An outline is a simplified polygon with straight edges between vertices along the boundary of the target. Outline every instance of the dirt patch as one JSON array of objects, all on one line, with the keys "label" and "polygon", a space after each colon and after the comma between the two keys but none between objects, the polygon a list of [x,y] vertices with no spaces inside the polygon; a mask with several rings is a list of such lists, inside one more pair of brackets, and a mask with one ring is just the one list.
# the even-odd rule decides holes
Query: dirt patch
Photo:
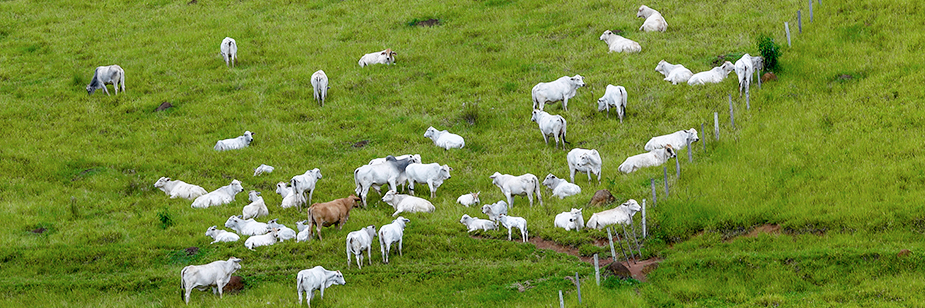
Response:
[{"label": "dirt patch", "polygon": [[44,233],[47,229],[43,227],[39,227],[31,231],[32,233],[39,234]]},{"label": "dirt patch", "polygon": [[418,21],[413,23],[414,26],[428,27],[432,27],[441,24],[439,20],[431,18],[431,19],[424,20]]},{"label": "dirt patch", "polygon": [[[588,257],[580,255],[578,248],[563,245],[534,236],[529,238],[528,242],[532,243],[538,248],[552,250],[560,253],[564,253],[578,257],[582,261],[593,265],[593,257]],[[658,263],[662,261],[661,259],[651,258],[653,259],[640,260],[636,261],[630,260],[629,265],[624,261],[620,261],[630,272],[633,278],[642,282],[646,281],[646,274],[657,268]],[[609,242],[605,239],[596,239],[593,244],[599,247],[609,247]],[[599,265],[603,270],[610,263],[605,259],[599,259]]]},{"label": "dirt patch", "polygon": [[186,255],[192,256],[198,253],[199,252],[199,248],[197,247],[189,247],[185,249],[185,252],[188,254]]},{"label": "dirt patch", "polygon": [[767,224],[754,228],[753,230],[742,236],[752,238],[757,237],[760,233],[771,234],[780,234],[781,226],[774,224]]},{"label": "dirt patch", "polygon": [[369,143],[369,140],[362,140],[353,144],[352,147],[357,148],[361,148],[365,146]]},{"label": "dirt patch", "polygon": [[160,112],[168,109],[174,107],[171,103],[165,101],[157,107],[155,108],[154,112]]}]

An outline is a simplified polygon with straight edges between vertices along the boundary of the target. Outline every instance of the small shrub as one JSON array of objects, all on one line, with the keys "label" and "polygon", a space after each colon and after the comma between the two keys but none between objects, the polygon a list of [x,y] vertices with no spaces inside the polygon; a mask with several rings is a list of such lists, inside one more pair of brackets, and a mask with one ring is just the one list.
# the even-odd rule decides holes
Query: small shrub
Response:
[{"label": "small shrub", "polygon": [[470,125],[474,125],[477,121],[479,117],[479,111],[477,102],[472,102],[468,103],[463,103],[463,110],[461,115],[461,119],[468,123]]},{"label": "small shrub", "polygon": [[759,36],[757,40],[758,49],[761,55],[764,59],[764,67],[766,71],[775,71],[778,65],[778,59],[781,55],[780,46],[774,42],[773,38],[765,34]]},{"label": "small shrub", "polygon": [[166,229],[174,225],[174,222],[172,216],[169,211],[167,207],[164,207],[163,210],[159,211],[157,214],[158,218],[160,222],[160,226],[162,229]]},{"label": "small shrub", "polygon": [[615,276],[609,276],[604,278],[601,284],[604,287],[610,289],[637,286],[641,284],[638,280],[630,278],[625,280],[619,277]]}]

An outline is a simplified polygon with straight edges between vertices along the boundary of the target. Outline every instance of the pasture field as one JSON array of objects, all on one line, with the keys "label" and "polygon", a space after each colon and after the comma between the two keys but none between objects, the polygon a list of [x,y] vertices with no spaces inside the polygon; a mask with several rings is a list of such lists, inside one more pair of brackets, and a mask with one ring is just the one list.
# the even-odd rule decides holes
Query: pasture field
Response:
[{"label": "pasture field", "polygon": [[[566,276],[581,275],[583,305],[592,307],[703,306],[921,306],[925,299],[925,171],[922,49],[925,45],[923,2],[911,0],[833,1],[816,2],[810,23],[807,1],[667,1],[646,4],[662,13],[670,24],[666,33],[641,33],[635,13],[641,3],[598,0],[370,1],[82,1],[0,1],[0,155],[0,214],[6,223],[0,234],[0,299],[4,306],[144,307],[181,305],[178,273],[184,266],[240,257],[246,290],[223,298],[193,291],[192,306],[295,306],[295,273],[317,265],[344,272],[347,285],[330,287],[324,300],[314,298],[314,307],[554,307],[563,289],[567,306],[577,306],[577,292]],[[537,83],[579,73],[586,82],[565,112],[556,102],[544,110],[566,117],[570,147],[597,148],[604,160],[602,184],[575,175],[583,193],[563,200],[547,198],[531,207],[518,196],[510,215],[526,217],[531,235],[609,258],[609,249],[592,244],[607,234],[596,229],[570,233],[553,227],[554,214],[583,206],[586,219],[601,209],[584,206],[596,189],[610,189],[619,200],[651,198],[650,179],[656,179],[658,205],[647,212],[650,231],[643,253],[663,260],[645,282],[608,280],[596,287],[593,267],[572,256],[505,239],[504,230],[469,236],[458,220],[462,214],[484,217],[478,210],[453,203],[459,195],[480,190],[483,204],[504,199],[488,178],[493,172],[567,178],[566,152],[544,144],[535,123],[530,122],[530,89]],[[210,245],[204,230],[242,212],[248,190],[262,191],[271,215],[292,228],[306,213],[280,208],[274,185],[316,167],[323,171],[313,198],[318,203],[353,193],[352,171],[375,157],[419,152],[425,161],[451,165],[452,175],[436,193],[434,214],[409,214],[402,256],[395,255],[385,266],[375,245],[371,267],[346,267],[343,238],[352,230],[391,223],[393,210],[371,191],[369,208],[355,209],[343,230],[324,228],[324,241],[287,242],[250,251],[239,243]],[[753,88],[750,111],[736,94],[735,73],[721,83],[703,86],[672,85],[653,69],[662,58],[700,72],[745,53],[758,54],[756,38],[767,33],[783,48],[776,80]],[[704,125],[700,143],[693,144],[693,163],[680,151],[682,175],[674,177],[674,161],[668,162],[670,194],[665,197],[661,168],[648,168],[629,175],[618,174],[617,167],[627,156],[638,154],[649,137]],[[161,175],[214,189],[238,178],[246,189],[231,205],[195,210],[186,199],[170,199],[152,185]],[[126,71],[126,94],[84,94],[95,66],[118,64]],[[624,85],[630,95],[624,124],[595,110],[607,84]],[[612,54],[598,37],[609,28],[643,45],[640,54]],[[429,125],[465,136],[464,149],[444,151],[422,136]],[[324,108],[313,101],[309,77],[320,68],[328,74],[331,88]],[[246,129],[256,133],[254,142],[242,151],[214,152],[215,141],[241,135]],[[359,56],[388,48],[398,52],[396,65],[359,68]],[[227,69],[217,52],[225,36],[238,40],[239,63]],[[262,163],[277,167],[273,173],[252,177],[253,169]],[[763,224],[777,226],[779,231],[745,236]],[[713,112],[720,113],[720,140],[712,135]],[[729,123],[727,95],[735,102],[735,129]],[[787,46],[782,23],[789,21],[793,45]],[[414,26],[415,21],[439,19],[434,27]],[[803,9],[802,33],[797,27],[796,10]],[[175,107],[154,112],[163,101]]]}]

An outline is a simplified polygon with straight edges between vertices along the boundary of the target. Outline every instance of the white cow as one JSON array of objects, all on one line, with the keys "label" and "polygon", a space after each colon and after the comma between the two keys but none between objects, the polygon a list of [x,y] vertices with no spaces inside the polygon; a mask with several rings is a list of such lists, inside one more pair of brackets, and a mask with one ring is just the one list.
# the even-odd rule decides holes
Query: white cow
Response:
[{"label": "white cow", "polygon": [[278,224],[278,218],[270,220],[267,224],[269,228],[278,229],[277,233],[277,237],[280,242],[297,238],[297,234],[296,231],[282,224]]},{"label": "white cow", "polygon": [[414,183],[424,183],[428,184],[431,193],[430,197],[434,199],[436,190],[443,184],[443,182],[451,177],[450,173],[453,169],[447,165],[441,165],[437,163],[425,164],[415,163],[407,166],[405,171],[410,190],[414,196]]},{"label": "white cow", "polygon": [[695,74],[688,80],[688,84],[692,86],[697,85],[703,85],[707,83],[720,83],[730,72],[734,70],[734,66],[730,61],[725,61],[721,66],[715,67],[709,71],[700,72]]},{"label": "white cow", "polygon": [[390,249],[392,243],[398,242],[398,248],[400,255],[404,255],[402,253],[403,231],[406,225],[410,220],[399,215],[392,223],[382,226],[378,232],[380,245],[380,249],[383,259],[383,263],[388,264],[388,256]]},{"label": "white cow", "polygon": [[[299,199],[298,203],[299,211],[301,211],[301,204],[311,204],[312,196],[316,186],[316,182],[322,178],[322,175],[319,168],[314,168],[305,172],[304,174],[295,176],[291,178],[290,183],[294,193]],[[307,202],[304,196],[305,191],[309,191]]]},{"label": "white cow", "polygon": [[268,233],[260,235],[251,236],[245,241],[244,246],[252,251],[256,247],[273,245],[279,241],[278,234],[278,229],[274,228],[268,228]]},{"label": "white cow", "polygon": [[670,134],[653,137],[645,144],[644,149],[647,151],[651,151],[668,146],[678,150],[685,148],[689,144],[699,141],[698,132],[693,128],[679,131]]},{"label": "white cow", "polygon": [[491,230],[495,230],[499,227],[493,221],[484,219],[475,218],[468,215],[464,214],[461,218],[459,222],[467,227],[468,231],[466,232],[470,233],[477,230],[482,230],[486,231]]},{"label": "white cow", "polygon": [[225,227],[234,230],[241,235],[245,235],[249,236],[266,234],[268,231],[268,225],[265,223],[256,222],[255,220],[251,219],[245,220],[238,216],[231,216],[227,221],[226,219]]},{"label": "white cow", "polygon": [[512,208],[513,204],[513,195],[525,195],[528,199],[532,208],[533,203],[533,194],[534,192],[541,206],[543,205],[540,189],[540,183],[535,175],[528,173],[519,176],[515,176],[507,174],[501,174],[497,172],[490,176],[492,180],[492,184],[498,187],[507,199],[507,202]]},{"label": "white cow", "polygon": [[124,81],[124,71],[119,65],[111,65],[109,66],[100,66],[95,69],[95,72],[90,84],[88,84],[86,88],[88,95],[92,95],[98,89],[102,88],[108,97],[110,95],[105,85],[106,84],[113,84],[115,92],[118,95],[120,85],[124,95],[125,90]]},{"label": "white cow", "polygon": [[555,148],[558,149],[559,140],[561,136],[563,148],[565,150],[566,138],[567,124],[564,118],[559,115],[550,115],[550,114],[540,110],[534,109],[532,113],[531,121],[536,122],[538,125],[545,142],[548,146],[548,136],[553,135],[555,142]]},{"label": "white cow", "polygon": [[738,60],[734,63],[734,69],[738,77],[740,96],[741,98],[743,90],[748,94],[750,85],[753,79],[753,75],[757,72],[763,69],[763,58],[759,56],[753,57],[746,53]]},{"label": "white cow", "polygon": [[618,170],[625,173],[631,173],[641,168],[655,166],[660,166],[671,158],[676,157],[674,150],[669,145],[664,148],[655,150],[629,157],[618,167]]},{"label": "white cow", "polygon": [[672,83],[673,84],[684,83],[688,82],[688,81],[693,74],[689,69],[680,64],[672,64],[661,59],[654,71],[661,73],[665,76],[664,80]]},{"label": "white cow", "polygon": [[429,201],[425,199],[405,194],[398,194],[394,191],[390,190],[385,195],[382,200],[393,207],[397,211],[391,216],[395,217],[402,212],[416,213],[414,212],[433,212],[435,209],[434,205]]},{"label": "white cow", "polygon": [[317,70],[311,77],[311,83],[313,88],[313,92],[315,100],[319,101],[322,108],[327,95],[327,90],[329,89],[328,82],[328,78],[323,70]]},{"label": "white cow", "polygon": [[254,133],[249,131],[245,131],[244,135],[229,139],[219,140],[214,147],[214,151],[222,151],[240,149],[247,147],[252,143]]},{"label": "white cow", "polygon": [[633,199],[629,199],[628,201],[615,208],[596,213],[594,213],[588,221],[587,226],[590,228],[599,229],[599,230],[611,225],[617,224],[628,225],[632,224],[632,218],[635,213],[641,210],[641,208],[637,202]]},{"label": "white cow", "polygon": [[362,199],[364,208],[367,206],[367,196],[370,187],[375,188],[379,193],[379,186],[389,184],[389,190],[397,191],[397,184],[407,182],[406,170],[408,165],[412,164],[412,158],[399,160],[389,155],[384,163],[372,165],[365,165],[355,169],[354,174],[356,187],[355,192]]},{"label": "white cow", "polygon": [[162,177],[153,185],[162,191],[172,198],[180,197],[191,200],[207,193],[205,189],[199,186],[190,184],[179,180],[172,180],[167,177]]},{"label": "white cow", "polygon": [[596,175],[600,185],[601,180],[602,158],[596,149],[583,149],[577,148],[570,151],[567,155],[567,161],[570,172],[571,182],[575,182],[574,178],[576,171],[581,172],[587,172],[588,180],[590,182],[592,173]]},{"label": "white cow", "polygon": [[310,231],[311,231],[308,225],[306,224],[307,220],[302,220],[304,221],[300,221],[296,222],[298,231],[299,231],[297,235],[297,242],[302,242],[309,241],[310,239]]},{"label": "white cow", "polygon": [[207,208],[211,206],[218,206],[233,202],[235,199],[236,194],[241,192],[244,190],[239,180],[233,180],[229,185],[223,186],[213,191],[196,198],[191,205],[192,208]]},{"label": "white cow", "polygon": [[652,9],[645,5],[642,5],[638,10],[636,17],[645,18],[643,25],[639,29],[639,31],[651,32],[656,31],[661,32],[665,32],[667,28],[668,24],[660,13],[656,10]]},{"label": "white cow", "polygon": [[533,109],[543,110],[546,103],[550,103],[558,101],[562,101],[563,106],[563,110],[567,111],[567,104],[569,99],[574,97],[577,93],[577,89],[585,86],[582,76],[576,75],[571,77],[567,76],[563,76],[552,82],[543,82],[539,83],[532,88],[532,92]]},{"label": "white cow", "polygon": [[370,225],[359,230],[348,233],[346,240],[346,245],[347,263],[349,269],[352,254],[356,257],[356,261],[359,268],[362,269],[362,258],[363,260],[362,252],[366,249],[369,264],[371,265],[371,247],[372,239],[376,237],[376,230],[374,225]]},{"label": "white cow", "polygon": [[[395,159],[398,160],[411,159],[411,163],[422,163],[422,159],[420,154],[407,154],[405,155],[395,156]],[[368,165],[372,165],[379,164],[386,162],[386,157],[381,157],[383,158],[375,158],[371,160],[368,164]]]},{"label": "white cow", "polygon": [[641,51],[641,47],[638,42],[633,41],[625,38],[610,31],[611,30],[607,30],[600,36],[600,40],[605,42],[609,48],[609,52],[620,52],[633,53]]},{"label": "white cow", "polygon": [[466,145],[463,137],[452,133],[450,133],[446,130],[439,131],[431,126],[425,132],[424,137],[432,139],[435,145],[442,148],[446,150],[453,148],[462,148]]},{"label": "white cow", "polygon": [[364,67],[374,64],[384,64],[389,65],[395,62],[395,58],[394,58],[397,53],[389,49],[383,50],[384,51],[369,53],[362,56],[358,62],[359,66]]},{"label": "white cow", "polygon": [[320,266],[316,266],[312,268],[300,271],[297,275],[297,291],[299,298],[299,305],[301,305],[303,294],[307,297],[306,301],[309,307],[314,294],[314,290],[319,290],[321,299],[323,299],[324,290],[333,285],[345,285],[344,277],[340,271],[329,271]]},{"label": "white cow", "polygon": [[229,281],[233,273],[241,268],[240,263],[242,260],[231,256],[228,260],[222,261],[216,261],[203,265],[192,265],[184,267],[181,271],[181,287],[185,293],[185,303],[188,304],[191,292],[193,288],[204,291],[211,287],[213,294],[218,293],[222,299],[223,295],[223,288]]},{"label": "white cow", "polygon": [[241,238],[237,234],[223,230],[217,229],[217,226],[213,226],[206,230],[205,235],[213,238],[213,242],[209,243],[212,244],[219,242],[235,242]]},{"label": "white cow", "polygon": [[581,188],[577,184],[569,183],[567,180],[558,178],[552,174],[548,174],[544,180],[543,185],[547,186],[552,191],[552,195],[558,197],[562,199],[566,197],[578,194],[581,192]]},{"label": "white cow", "polygon": [[500,214],[498,220],[503,227],[508,228],[509,240],[512,240],[512,228],[516,228],[520,229],[523,242],[526,242],[528,239],[528,233],[525,219],[521,217],[508,216],[505,214]]},{"label": "white cow", "polygon": [[235,63],[237,59],[237,50],[236,41],[229,37],[223,38],[220,48],[220,52],[223,57],[227,67],[234,67]]},{"label": "white cow", "polygon": [[246,220],[246,219],[250,219],[269,215],[268,214],[268,210],[262,196],[260,196],[260,193],[253,190],[249,192],[249,199],[251,203],[245,206],[242,211],[242,218]]},{"label": "white cow", "polygon": [[563,228],[568,231],[573,230],[580,231],[584,226],[584,222],[582,212],[583,209],[577,209],[573,208],[568,212],[563,212],[557,215],[556,216],[554,222],[555,227]]},{"label": "white cow", "polygon": [[480,190],[479,192],[473,193],[465,194],[457,198],[456,202],[467,207],[477,204],[480,202],[479,198]]},{"label": "white cow", "polygon": [[504,201],[499,201],[493,204],[487,204],[483,205],[482,209],[482,213],[488,215],[489,219],[493,221],[498,221],[499,216],[503,214],[507,215],[508,209],[507,203]]},{"label": "white cow", "polygon": [[286,182],[278,182],[276,192],[282,197],[282,201],[280,207],[285,208],[296,207],[300,207],[301,203],[301,199],[299,195],[295,194],[292,187],[288,187]]},{"label": "white cow", "polygon": [[627,92],[623,86],[619,86],[607,85],[604,95],[598,100],[598,111],[606,111],[609,118],[610,109],[613,108],[622,124],[625,115],[625,111],[627,103]]},{"label": "white cow", "polygon": [[261,164],[261,165],[254,169],[254,173],[253,176],[257,176],[264,173],[271,173],[276,169],[273,167],[265,164]]}]

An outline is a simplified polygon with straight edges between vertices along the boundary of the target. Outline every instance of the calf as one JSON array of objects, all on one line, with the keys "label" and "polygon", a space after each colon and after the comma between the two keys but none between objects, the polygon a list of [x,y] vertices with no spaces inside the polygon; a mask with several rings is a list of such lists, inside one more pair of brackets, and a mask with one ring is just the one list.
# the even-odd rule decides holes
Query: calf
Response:
[{"label": "calf", "polygon": [[610,109],[613,108],[622,124],[625,115],[625,111],[627,103],[627,92],[623,86],[619,86],[607,85],[604,95],[598,100],[598,111],[601,112],[606,110],[609,118]]},{"label": "calf", "polygon": [[254,173],[253,176],[255,177],[264,173],[271,173],[276,169],[273,167],[265,164],[261,164],[261,165],[254,169]]},{"label": "calf", "polygon": [[558,197],[562,199],[566,197],[578,194],[581,192],[581,188],[577,185],[570,183],[566,180],[557,178],[554,174],[548,174],[544,180],[543,185],[547,186],[552,191],[552,195]]},{"label": "calf", "polygon": [[366,249],[369,263],[371,266],[371,247],[372,239],[376,237],[376,230],[374,225],[371,225],[359,230],[348,233],[346,239],[346,243],[347,265],[350,266],[351,254],[355,255],[358,268],[362,269],[362,252]]},{"label": "calf", "polygon": [[181,287],[185,294],[185,303],[188,304],[190,295],[193,288],[204,291],[211,287],[214,295],[217,292],[222,299],[223,295],[223,288],[229,281],[232,274],[237,270],[241,268],[240,263],[242,260],[238,258],[232,257],[225,261],[215,261],[211,263],[203,265],[192,265],[184,267],[181,271]]},{"label": "calf", "polygon": [[300,271],[297,275],[297,291],[299,298],[299,305],[301,305],[303,294],[307,297],[306,301],[309,307],[314,294],[314,290],[320,290],[320,296],[323,300],[324,289],[325,289],[333,285],[344,285],[345,283],[344,277],[340,271],[329,271],[320,266],[316,266],[312,268]]},{"label": "calf", "polygon": [[250,219],[269,215],[268,214],[268,210],[266,205],[264,201],[259,192],[253,190],[249,192],[249,199],[251,203],[245,206],[242,210],[242,219]]},{"label": "calf", "polygon": [[509,241],[512,240],[512,228],[516,228],[520,229],[523,242],[525,243],[528,239],[528,235],[526,223],[525,219],[521,217],[516,217],[508,216],[505,214],[500,214],[498,220],[500,224],[508,229]]},{"label": "calf", "polygon": [[596,174],[600,185],[601,180],[602,160],[600,155],[596,149],[583,149],[577,148],[570,151],[567,155],[567,162],[570,170],[571,182],[574,183],[575,172],[586,172],[590,183],[591,180],[591,173]]},{"label": "calf", "polygon": [[567,104],[568,100],[577,94],[577,89],[585,86],[582,76],[576,75],[571,77],[567,76],[561,77],[554,81],[546,83],[539,83],[532,88],[532,92],[533,109],[543,110],[546,103],[550,102],[563,101],[563,110],[567,111]]},{"label": "calf", "polygon": [[495,230],[499,227],[493,221],[484,219],[475,218],[468,215],[464,214],[461,218],[459,222],[467,227],[468,231],[466,232],[470,233],[477,230],[482,230],[486,231],[491,230]]},{"label": "calf", "polygon": [[172,180],[168,177],[161,177],[153,186],[161,190],[171,198],[181,197],[186,199],[193,200],[199,196],[207,194],[207,191],[203,188],[199,186],[190,184],[179,180]]},{"label": "calf", "polygon": [[479,192],[473,193],[465,194],[459,197],[458,197],[456,202],[467,207],[477,204],[480,202],[479,198],[480,190]]},{"label": "calf", "polygon": [[398,248],[400,255],[404,255],[402,253],[403,231],[406,225],[410,220],[406,218],[399,216],[392,223],[382,226],[378,232],[379,236],[380,248],[384,264],[389,264],[388,256],[390,249],[392,243],[398,242]]},{"label": "calf", "polygon": [[628,225],[632,224],[632,218],[635,213],[641,210],[641,208],[637,202],[633,199],[629,199],[628,201],[615,208],[596,213],[594,213],[588,221],[587,225],[589,228],[602,229],[610,225],[617,224]]},{"label": "calf", "polygon": [[555,148],[558,149],[559,140],[561,136],[563,144],[563,149],[565,149],[566,139],[567,124],[564,118],[559,115],[551,115],[543,111],[534,109],[532,113],[531,121],[532,121],[537,123],[545,141],[548,147],[548,136],[553,135],[555,142]]},{"label": "calf", "polygon": [[432,140],[436,146],[443,148],[446,150],[453,148],[463,148],[465,144],[464,138],[456,134],[450,133],[446,130],[441,131],[431,126],[425,132],[424,137],[432,139]]},{"label": "calf", "polygon": [[501,174],[497,172],[490,176],[493,185],[498,186],[507,199],[508,204],[512,207],[513,205],[513,195],[525,195],[529,200],[531,208],[533,204],[533,194],[534,192],[541,206],[543,205],[540,189],[540,183],[535,175],[529,173],[519,176],[515,176],[507,174]]},{"label": "calf", "polygon": [[430,197],[435,198],[435,191],[441,186],[443,182],[451,177],[450,173],[453,169],[446,165],[441,165],[437,163],[425,164],[411,164],[406,167],[406,175],[412,194],[414,194],[414,183],[427,183],[431,192]]},{"label": "calf", "polygon": [[244,135],[229,139],[219,140],[214,147],[214,151],[223,151],[239,149],[247,147],[252,143],[254,133],[249,131],[245,131]]},{"label": "calf", "polygon": [[411,213],[418,212],[432,212],[436,209],[431,202],[421,198],[404,194],[398,194],[391,190],[381,199],[385,202],[393,207],[396,211],[392,216],[394,217],[403,212],[407,212]]},{"label": "calf", "polygon": [[309,233],[308,235],[310,240],[312,237],[312,226],[316,228],[318,234],[319,240],[322,240],[320,232],[322,228],[328,226],[336,224],[338,229],[341,230],[343,226],[349,218],[349,213],[351,209],[355,207],[361,199],[353,195],[344,198],[338,199],[323,203],[314,203],[308,210]]},{"label": "calf", "polygon": [[559,227],[564,229],[568,231],[573,230],[580,231],[584,226],[584,222],[582,212],[583,209],[577,209],[573,208],[568,212],[563,212],[555,216],[554,223],[555,227]]},{"label": "calf", "polygon": [[671,146],[666,146],[665,148],[659,149],[629,157],[618,167],[618,170],[625,173],[631,173],[641,168],[661,165],[672,158],[677,156]]},{"label": "calf", "polygon": [[384,64],[389,65],[395,63],[395,58],[394,58],[397,53],[389,49],[383,50],[384,51],[369,53],[362,56],[358,62],[358,66],[365,67],[374,64]]},{"label": "calf", "polygon": [[237,234],[223,230],[217,229],[217,226],[213,226],[206,230],[205,235],[213,238],[213,241],[209,244],[213,244],[219,242],[235,242],[241,238]]}]

